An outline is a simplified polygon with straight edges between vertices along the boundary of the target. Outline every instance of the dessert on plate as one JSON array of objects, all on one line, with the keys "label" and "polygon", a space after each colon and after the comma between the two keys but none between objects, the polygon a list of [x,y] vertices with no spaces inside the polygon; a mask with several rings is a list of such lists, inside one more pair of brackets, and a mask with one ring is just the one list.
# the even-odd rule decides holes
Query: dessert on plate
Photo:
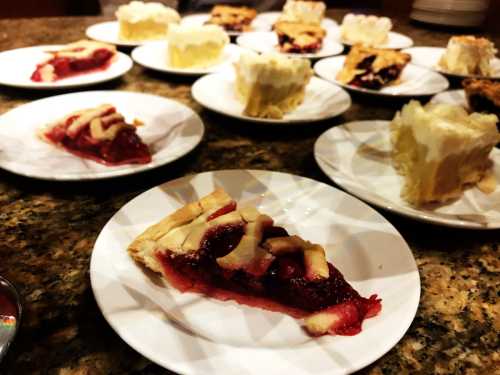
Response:
[{"label": "dessert on plate", "polygon": [[393,50],[379,49],[358,45],[354,45],[345,59],[343,68],[338,73],[336,79],[341,83],[363,88],[376,90],[388,85],[397,83],[404,68],[410,62],[411,58],[409,54]]},{"label": "dessert on plate", "polygon": [[222,189],[217,189],[210,194],[177,210],[158,223],[148,228],[129,245],[128,251],[132,258],[161,275],[175,288],[183,292],[195,292],[221,300],[233,300],[239,303],[285,313],[297,318],[305,318],[305,328],[311,335],[336,334],[353,335],[361,331],[361,326],[364,319],[377,315],[381,308],[381,300],[375,295],[365,298],[360,296],[333,265],[326,260],[325,251],[320,245],[312,243],[296,235],[291,235],[282,227],[275,225],[272,218],[260,212],[253,206],[239,208],[234,200]]},{"label": "dessert on plate", "polygon": [[136,133],[137,127],[140,123],[136,121],[137,125],[128,124],[114,106],[108,104],[104,104],[95,108],[83,109],[69,114],[63,118],[47,125],[40,129],[38,134],[41,139],[53,145],[77,156],[91,160],[109,166],[113,166],[125,164],[143,164],[151,162],[151,154],[147,146]]},{"label": "dessert on plate", "polygon": [[398,112],[391,123],[391,138],[393,163],[396,169],[404,178],[404,185],[400,195],[412,205],[419,206],[430,203],[441,203],[460,197],[464,189],[469,185],[477,185],[479,189],[486,193],[490,193],[495,190],[496,183],[492,171],[492,162],[489,157],[491,150],[500,140],[500,135],[496,126],[498,119],[496,115],[473,113],[469,115],[463,107],[446,104],[428,104],[423,106],[417,101],[413,100]]},{"label": "dessert on plate", "polygon": [[389,33],[392,28],[392,23],[390,19],[386,17],[379,17],[372,15],[357,15],[349,13],[343,19],[340,29],[342,41],[350,44],[354,44],[358,43],[364,45],[374,47],[380,46],[384,44],[388,41]]},{"label": "dessert on plate", "polygon": [[305,95],[305,89],[313,74],[309,59],[287,57],[278,53],[265,53],[260,55],[249,51],[241,55],[239,61],[235,63],[236,80],[235,87],[237,96],[244,105],[244,114],[253,117],[271,118],[280,119],[284,114],[293,110],[302,103]]},{"label": "dessert on plate", "polygon": [[241,32],[250,30],[251,26],[250,25],[256,16],[257,14],[256,10],[248,7],[242,6],[215,5],[212,9],[209,20],[206,22],[209,24],[213,24],[221,26],[227,31]]},{"label": "dessert on plate", "polygon": [[168,37],[168,65],[180,68],[202,68],[211,66],[219,63],[223,55],[224,48],[229,42],[229,38],[225,31],[219,26],[215,25],[172,25]]},{"label": "dessert on plate", "polygon": [[467,79],[462,82],[465,92],[468,104],[470,109],[475,112],[481,112],[494,114],[500,118],[500,82],[496,81],[472,79]]},{"label": "dessert on plate", "polygon": [[327,32],[321,27],[317,25],[285,21],[281,21],[274,24],[274,29],[278,37],[279,51],[286,53],[314,53],[321,49],[323,40]]},{"label": "dessert on plate", "polygon": [[287,0],[284,6],[281,14],[277,22],[286,21],[319,26],[323,20],[326,8],[325,3],[320,1]]},{"label": "dessert on plate", "polygon": [[441,57],[438,63],[439,68],[447,72],[462,75],[469,75],[490,76],[492,72],[491,61],[494,57],[497,51],[492,42],[485,38],[467,35],[465,36],[457,36],[451,37],[444,53]]},{"label": "dessert on plate", "polygon": [[165,6],[158,2],[151,2],[145,3],[141,1],[133,1],[128,4],[119,7],[115,14],[119,22],[119,38],[126,41],[140,41],[160,39],[164,39],[168,33],[169,25],[173,23],[179,23],[181,18],[179,14],[175,9]]},{"label": "dessert on plate", "polygon": [[46,51],[50,56],[47,60],[37,65],[35,70],[31,76],[31,80],[35,82],[51,82],[73,76],[105,69],[111,64],[117,53],[114,46],[105,43],[87,40],[81,40],[76,42],[68,44],[56,51]]}]

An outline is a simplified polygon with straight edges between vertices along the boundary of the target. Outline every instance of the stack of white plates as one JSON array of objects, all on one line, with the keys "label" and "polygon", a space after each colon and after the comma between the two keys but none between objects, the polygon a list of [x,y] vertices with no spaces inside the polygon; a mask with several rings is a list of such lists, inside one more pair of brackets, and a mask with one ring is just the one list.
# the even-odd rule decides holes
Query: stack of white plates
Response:
[{"label": "stack of white plates", "polygon": [[415,0],[413,6],[413,10],[410,17],[415,20],[436,24],[455,26],[478,26],[482,24],[486,16],[490,0]]}]

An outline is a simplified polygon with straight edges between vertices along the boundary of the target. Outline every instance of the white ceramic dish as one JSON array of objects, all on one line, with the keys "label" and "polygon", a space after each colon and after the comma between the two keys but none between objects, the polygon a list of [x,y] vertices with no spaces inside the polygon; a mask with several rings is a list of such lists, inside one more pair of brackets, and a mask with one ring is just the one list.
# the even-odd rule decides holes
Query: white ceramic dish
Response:
[{"label": "white ceramic dish", "polygon": [[[258,31],[256,32],[248,32],[241,35],[237,38],[237,44],[244,48],[250,49],[260,53],[275,52],[279,52],[278,38],[275,32],[262,32]],[[326,37],[323,40],[323,44],[321,49],[314,53],[282,53],[288,56],[297,57],[316,59],[332,56],[342,53],[344,48],[342,44],[338,43],[330,38]]]},{"label": "white ceramic dish", "polygon": [[209,67],[199,68],[182,68],[172,67],[169,63],[167,48],[168,50],[168,42],[163,41],[161,42],[153,42],[138,47],[133,50],[131,56],[135,62],[147,68],[166,73],[181,75],[197,76],[215,72],[229,68],[236,61],[237,61],[241,53],[241,48],[233,44],[228,44],[224,49],[220,63]]},{"label": "white ceramic dish", "polygon": [[[354,195],[372,204],[415,219],[441,225],[464,228],[477,229],[493,229],[500,228],[500,186],[494,192],[488,195],[475,188],[467,189],[461,198],[448,204],[431,206],[424,208],[414,208],[404,201],[400,196],[403,180],[393,168],[390,153],[391,148],[390,139],[389,122],[373,120],[347,123],[330,129],[321,135],[316,142],[314,152],[315,158],[320,167],[334,182]],[[500,182],[500,150],[494,148],[491,155],[495,163],[495,176]]]},{"label": "white ceramic dish", "polygon": [[431,69],[451,77],[464,78],[487,78],[500,79],[500,58],[494,58],[491,62],[493,72],[490,77],[469,75],[462,75],[448,72],[439,67],[438,64],[439,60],[444,53],[446,49],[438,47],[414,47],[403,50],[403,52],[409,53],[412,57],[412,63],[418,65]]},{"label": "white ceramic dish", "polygon": [[310,83],[306,88],[305,98],[302,104],[293,111],[287,114],[281,119],[255,118],[243,114],[244,107],[242,103],[237,99],[235,89],[235,77],[232,71],[211,74],[204,76],[197,80],[192,87],[192,94],[195,100],[205,107],[216,112],[243,120],[273,124],[279,124],[304,123],[322,120],[340,115],[350,107],[351,103],[350,96],[342,89],[328,82],[312,76]]},{"label": "white ceramic dish", "polygon": [[[420,280],[413,255],[402,237],[386,219],[364,203],[328,185],[294,175],[265,171],[232,170],[209,172],[180,178],[151,189],[129,202],[106,224],[95,243],[90,266],[90,278],[96,300],[106,320],[127,343],[147,358],[175,372],[188,375],[201,374],[316,374],[345,374],[353,372],[371,363],[388,351],[400,340],[413,320],[419,302]],[[186,203],[211,192],[216,186],[223,188],[241,204],[252,204],[275,219],[278,224],[287,227],[291,232],[325,245],[328,257],[343,273],[348,281],[363,295],[378,294],[382,299],[382,310],[379,315],[364,322],[362,332],[354,336],[330,336],[314,339],[305,334],[298,321],[282,314],[245,306],[231,301],[223,302],[192,293],[179,293],[157,276],[147,273],[127,256],[126,248],[132,240],[146,228]]]},{"label": "white ceramic dish", "polygon": [[[22,105],[0,116],[0,167],[17,174],[47,180],[93,180],[133,174],[158,167],[173,161],[188,153],[201,141],[205,129],[200,118],[189,108],[175,101],[157,96],[148,94],[120,91],[88,91],[50,97]],[[139,118],[144,124],[137,129],[137,133],[149,147],[153,158],[152,162],[145,164],[134,164],[109,167],[90,160],[77,157],[41,140],[37,135],[37,130],[44,125],[63,117],[76,110],[94,107],[106,103],[112,104],[129,122]]]},{"label": "white ceramic dish", "polygon": [[0,84],[13,87],[35,89],[52,89],[71,88],[87,86],[111,80],[124,75],[132,68],[133,64],[132,60],[125,54],[118,52],[113,62],[105,70],[99,70],[51,82],[36,82],[31,80],[31,75],[35,71],[37,64],[42,62],[51,56],[45,51],[57,50],[63,47],[62,45],[45,45],[43,46],[28,47],[0,52]]},{"label": "white ceramic dish", "polygon": [[[399,49],[408,48],[413,45],[413,40],[409,37],[403,34],[391,31],[388,35],[388,39],[386,43],[379,45],[375,46],[376,48],[389,49]],[[339,28],[332,31],[332,37],[336,40],[346,45],[351,46],[354,44],[342,39],[340,32],[340,28]]]},{"label": "white ceramic dish", "polygon": [[[262,12],[264,13],[259,13],[253,22],[253,26],[256,31],[271,31],[273,26],[278,20],[282,12]],[[337,22],[330,18],[324,18],[321,23],[321,27],[328,31],[334,29],[338,28]]]},{"label": "white ceramic dish", "polygon": [[459,105],[469,110],[469,108],[465,94],[465,90],[448,90],[450,91],[445,91],[438,94],[434,96],[431,100],[431,102],[436,103],[442,103],[455,105]]},{"label": "white ceramic dish", "polygon": [[396,84],[384,87],[379,90],[368,89],[349,85],[338,81],[336,78],[337,74],[342,70],[346,56],[336,56],[318,61],[314,66],[314,70],[318,76],[350,90],[374,95],[404,97],[423,96],[432,95],[445,90],[449,87],[448,80],[440,74],[418,66],[410,64],[407,65],[402,72],[399,82]]}]

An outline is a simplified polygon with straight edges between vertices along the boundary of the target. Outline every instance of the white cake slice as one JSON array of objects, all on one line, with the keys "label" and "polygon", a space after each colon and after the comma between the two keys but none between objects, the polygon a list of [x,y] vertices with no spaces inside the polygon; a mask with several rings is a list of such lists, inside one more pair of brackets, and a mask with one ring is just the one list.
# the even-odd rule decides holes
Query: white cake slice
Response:
[{"label": "white cake slice", "polygon": [[341,37],[343,41],[352,44],[359,43],[366,46],[376,47],[382,45],[387,42],[389,33],[392,28],[392,23],[390,19],[386,17],[379,17],[372,15],[361,15],[347,14],[343,19],[340,30],[341,32]]}]

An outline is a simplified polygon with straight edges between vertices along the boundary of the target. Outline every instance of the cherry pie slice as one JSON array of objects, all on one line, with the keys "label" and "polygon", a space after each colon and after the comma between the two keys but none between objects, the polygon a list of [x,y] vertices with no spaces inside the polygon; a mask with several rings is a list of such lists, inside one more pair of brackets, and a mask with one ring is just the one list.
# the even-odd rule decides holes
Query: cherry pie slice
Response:
[{"label": "cherry pie slice", "polygon": [[57,51],[48,51],[51,57],[47,60],[37,65],[37,66],[30,79],[36,82],[51,82],[77,75],[105,69],[110,65],[116,55],[116,49],[114,46],[99,42],[86,40],[82,40],[67,45],[63,48]]},{"label": "cherry pie slice", "polygon": [[326,33],[324,29],[317,25],[293,22],[281,21],[274,24],[274,29],[278,37],[279,48],[281,52],[288,53],[314,53],[320,50]]},{"label": "cherry pie slice", "polygon": [[147,145],[143,143],[137,134],[135,125],[127,124],[123,116],[119,114],[114,106],[107,104],[95,108],[87,109],[74,112],[40,130],[39,135],[42,139],[77,156],[89,159],[105,165],[112,166],[127,164],[144,164],[151,162],[151,155]]},{"label": "cherry pie slice", "polygon": [[303,318],[306,331],[315,336],[330,334],[353,335],[359,333],[364,319],[377,315],[381,309],[381,301],[375,294],[368,298],[361,297],[346,281],[342,275],[332,264],[327,262],[324,249],[295,235],[290,235],[284,228],[274,225],[273,219],[250,206],[238,208],[236,202],[220,188],[196,202],[187,204],[158,223],[150,227],[133,241],[128,249],[129,254],[137,261],[163,276],[172,286],[182,292],[195,292],[221,300],[233,300],[241,304],[285,313],[297,318]]},{"label": "cherry pie slice", "polygon": [[210,19],[205,23],[219,25],[227,31],[241,32],[250,30],[251,26],[250,25],[256,16],[257,14],[255,9],[243,6],[215,5],[212,9]]}]

